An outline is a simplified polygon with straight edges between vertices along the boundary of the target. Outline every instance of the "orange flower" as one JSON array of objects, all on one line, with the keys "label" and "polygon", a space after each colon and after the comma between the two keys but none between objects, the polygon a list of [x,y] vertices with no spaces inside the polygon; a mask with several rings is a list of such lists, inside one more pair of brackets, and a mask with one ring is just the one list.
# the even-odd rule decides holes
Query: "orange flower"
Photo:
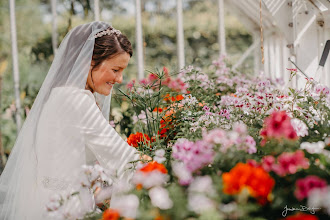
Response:
[{"label": "orange flower", "polygon": [[164,110],[161,108],[158,107],[154,108],[153,112],[157,112],[158,109],[158,112],[162,112]]},{"label": "orange flower", "polygon": [[179,101],[180,101],[184,98],[183,95],[180,94],[176,96],[176,100]]},{"label": "orange flower", "polygon": [[118,211],[113,209],[108,209],[104,211],[102,216],[102,220],[118,220],[120,217],[120,215]]},{"label": "orange flower", "polygon": [[141,142],[143,143],[150,144],[150,139],[148,135],[147,134],[143,134],[139,132],[135,133],[137,134],[129,134],[131,135],[127,138],[127,142],[130,146],[137,147],[138,147]]},{"label": "orange flower", "polygon": [[235,167],[230,170],[230,172],[225,173],[221,176],[224,184],[224,190],[223,188],[224,193],[232,195],[239,194],[243,188],[247,188],[251,196],[258,199],[259,202],[263,204],[268,200],[270,194],[275,183],[274,179],[261,167],[254,167],[249,164],[238,163]]},{"label": "orange flower", "polygon": [[151,171],[157,170],[165,174],[168,172],[166,168],[163,164],[159,164],[159,163],[155,161],[151,161],[153,162],[150,162],[145,166],[138,171],[140,171],[146,173],[153,172]]},{"label": "orange flower", "polygon": [[164,220],[164,218],[160,215],[157,216],[157,218],[156,216],[154,220]]},{"label": "orange flower", "polygon": [[184,99],[183,95],[180,94],[175,96],[175,97],[169,95],[171,94],[166,94],[163,100],[165,101],[172,102],[179,101],[183,99]]}]

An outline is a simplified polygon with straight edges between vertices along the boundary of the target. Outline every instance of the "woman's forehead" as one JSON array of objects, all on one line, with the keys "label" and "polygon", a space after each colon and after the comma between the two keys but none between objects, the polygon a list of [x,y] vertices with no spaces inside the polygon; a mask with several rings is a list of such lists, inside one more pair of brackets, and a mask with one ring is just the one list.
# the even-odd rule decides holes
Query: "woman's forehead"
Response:
[{"label": "woman's forehead", "polygon": [[121,53],[117,55],[104,61],[104,65],[110,66],[114,66],[122,68],[125,68],[127,65],[130,59],[130,55],[127,53]]}]

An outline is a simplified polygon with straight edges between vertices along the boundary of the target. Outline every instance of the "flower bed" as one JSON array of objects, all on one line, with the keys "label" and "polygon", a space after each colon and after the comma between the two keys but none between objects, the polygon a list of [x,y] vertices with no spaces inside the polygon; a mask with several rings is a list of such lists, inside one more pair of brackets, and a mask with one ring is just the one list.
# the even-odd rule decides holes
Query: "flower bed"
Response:
[{"label": "flower bed", "polygon": [[[279,80],[272,80],[259,77],[251,77],[230,71],[222,58],[210,65],[206,74],[198,68],[188,67],[175,76],[169,74],[165,67],[162,72],[152,73],[144,80],[128,84],[127,91],[121,91],[124,97],[132,103],[135,113],[132,117],[135,133],[129,136],[127,142],[143,153],[152,157],[153,161],[142,161],[135,163],[137,169],[131,182],[135,187],[117,195],[121,200],[108,209],[108,203],[84,217],[91,219],[155,219],[159,220],[174,219],[299,219],[330,219],[330,89],[320,84],[315,86],[307,79],[305,88],[300,90],[288,88]],[[296,70],[289,70],[288,74],[294,75]],[[61,205],[54,210],[60,213]]]}]

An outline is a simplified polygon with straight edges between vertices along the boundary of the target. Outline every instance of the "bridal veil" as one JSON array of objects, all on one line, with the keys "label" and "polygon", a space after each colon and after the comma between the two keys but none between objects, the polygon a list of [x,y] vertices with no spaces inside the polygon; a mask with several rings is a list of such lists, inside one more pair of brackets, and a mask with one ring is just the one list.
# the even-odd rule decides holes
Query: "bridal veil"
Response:
[{"label": "bridal veil", "polygon": [[[37,124],[44,105],[48,99],[52,89],[56,87],[75,87],[80,89],[84,89],[89,71],[92,57],[95,39],[94,38],[95,34],[108,28],[109,24],[102,22],[94,22],[82,25],[76,27],[69,32],[63,40],[59,48],[52,64],[32,107],[24,123],[18,136],[5,168],[0,178],[0,219],[22,219],[24,213],[20,208],[25,206],[24,210],[29,210],[30,206],[29,199],[33,198],[36,183],[38,159],[36,155],[35,140],[38,129]],[[109,120],[110,103],[111,95],[105,96],[95,92],[96,99],[105,118]]]}]

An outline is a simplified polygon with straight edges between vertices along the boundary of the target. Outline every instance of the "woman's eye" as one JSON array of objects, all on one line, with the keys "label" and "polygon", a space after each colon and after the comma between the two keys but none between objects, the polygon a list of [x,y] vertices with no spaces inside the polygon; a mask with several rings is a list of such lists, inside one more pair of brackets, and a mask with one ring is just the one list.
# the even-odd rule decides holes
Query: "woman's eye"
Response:
[{"label": "woman's eye", "polygon": [[118,72],[120,70],[113,69],[114,72]]}]

